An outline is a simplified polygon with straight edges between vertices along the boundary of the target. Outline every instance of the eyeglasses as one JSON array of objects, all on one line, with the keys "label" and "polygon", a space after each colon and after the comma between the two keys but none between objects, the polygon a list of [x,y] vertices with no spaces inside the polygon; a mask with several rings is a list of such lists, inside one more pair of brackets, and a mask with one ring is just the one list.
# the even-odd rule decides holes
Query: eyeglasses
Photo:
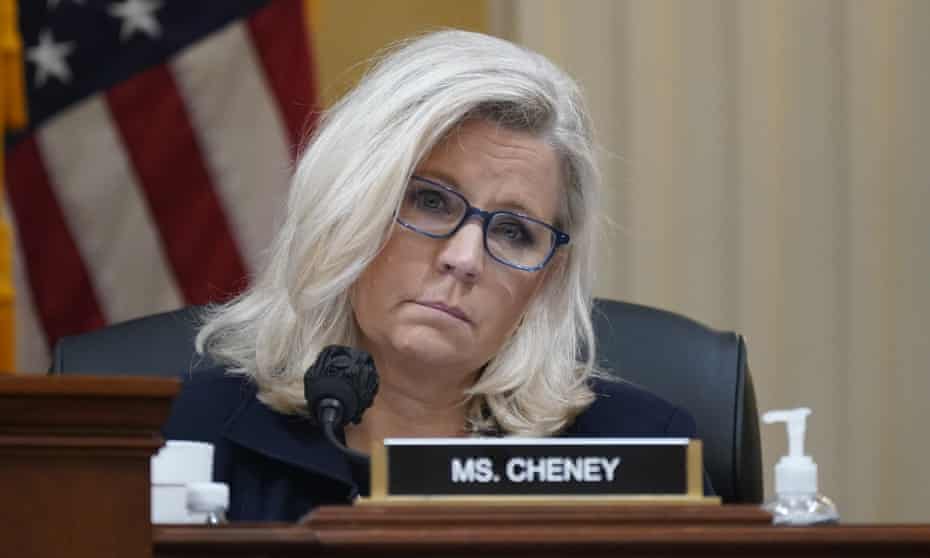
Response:
[{"label": "eyeglasses", "polygon": [[482,220],[484,247],[488,254],[501,264],[524,271],[538,271],[548,263],[559,246],[569,243],[569,235],[542,221],[510,211],[486,211],[472,206],[462,194],[440,183],[416,175],[412,176],[397,216],[398,223],[413,231],[429,237],[438,239],[452,237],[473,214]]}]

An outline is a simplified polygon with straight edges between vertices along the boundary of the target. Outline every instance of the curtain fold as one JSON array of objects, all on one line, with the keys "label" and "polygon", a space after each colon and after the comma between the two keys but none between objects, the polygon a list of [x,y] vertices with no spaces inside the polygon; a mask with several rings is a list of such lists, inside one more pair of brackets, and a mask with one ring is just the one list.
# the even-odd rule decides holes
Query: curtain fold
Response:
[{"label": "curtain fold", "polygon": [[[597,294],[665,307],[713,325],[746,334],[760,409],[811,406],[807,446],[819,464],[821,490],[837,500],[845,521],[927,521],[930,478],[922,466],[930,457],[923,425],[930,400],[930,299],[924,290],[930,282],[930,222],[924,213],[930,205],[930,75],[924,62],[930,49],[930,3],[919,0],[860,1],[834,0],[737,1],[603,0],[569,2],[519,0],[507,11],[511,37],[550,56],[581,81],[591,102],[601,144],[610,220]],[[772,466],[787,446],[781,429],[763,428],[764,464],[770,487]]]}]

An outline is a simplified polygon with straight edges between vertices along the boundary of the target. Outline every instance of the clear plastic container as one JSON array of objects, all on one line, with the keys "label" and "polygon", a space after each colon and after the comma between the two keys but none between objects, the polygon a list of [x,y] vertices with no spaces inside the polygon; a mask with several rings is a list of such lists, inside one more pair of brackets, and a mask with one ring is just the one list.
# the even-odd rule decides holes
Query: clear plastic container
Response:
[{"label": "clear plastic container", "polygon": [[804,439],[806,431],[806,418],[812,413],[808,407],[794,409],[770,411],[763,415],[763,422],[767,423],[784,422],[787,426],[789,446],[789,453],[781,458],[775,466],[775,497],[762,507],[773,515],[773,524],[798,526],[836,523],[840,520],[837,508],[830,499],[818,492],[818,467],[811,457],[804,454]]},{"label": "clear plastic container", "polygon": [[839,515],[835,504],[823,494],[784,494],[777,497],[763,506],[765,510],[771,513],[773,517],[773,525],[792,525],[796,526],[832,524],[839,522]]}]

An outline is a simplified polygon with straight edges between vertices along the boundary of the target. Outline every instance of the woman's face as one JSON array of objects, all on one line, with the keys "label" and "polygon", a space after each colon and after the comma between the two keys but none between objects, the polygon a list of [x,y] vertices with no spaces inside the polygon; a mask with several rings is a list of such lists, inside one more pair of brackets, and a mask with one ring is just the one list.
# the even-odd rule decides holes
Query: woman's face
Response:
[{"label": "woman's face", "polygon": [[[530,272],[510,268],[492,259],[484,249],[482,223],[478,218],[470,218],[453,236],[443,239],[430,238],[396,224],[385,247],[362,275],[352,290],[352,303],[362,335],[362,347],[372,354],[379,366],[405,367],[428,366],[435,373],[447,375],[450,382],[463,382],[495,355],[519,323],[529,303],[556,262],[552,261],[542,271]],[[490,211],[504,209],[519,212],[549,223],[554,223],[562,191],[560,165],[553,149],[529,134],[507,130],[489,122],[477,120],[463,124],[432,151],[416,170],[417,175],[447,185],[465,196],[472,206]]]}]

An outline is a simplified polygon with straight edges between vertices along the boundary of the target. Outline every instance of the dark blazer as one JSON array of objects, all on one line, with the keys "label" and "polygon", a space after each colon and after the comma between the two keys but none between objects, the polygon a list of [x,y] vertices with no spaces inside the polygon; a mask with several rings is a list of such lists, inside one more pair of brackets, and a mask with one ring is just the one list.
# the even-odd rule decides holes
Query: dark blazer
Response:
[{"label": "dark blazer", "polygon": [[[232,520],[265,521],[295,521],[316,506],[327,504],[348,504],[359,494],[368,494],[367,468],[353,467],[306,418],[278,413],[257,400],[255,385],[243,377],[226,375],[221,367],[195,373],[186,380],[163,430],[164,439],[205,441],[215,445],[214,480],[230,484],[230,506],[228,517]],[[631,384],[600,381],[593,384],[598,397],[561,436],[573,437],[696,437],[695,421],[687,412]]]}]

